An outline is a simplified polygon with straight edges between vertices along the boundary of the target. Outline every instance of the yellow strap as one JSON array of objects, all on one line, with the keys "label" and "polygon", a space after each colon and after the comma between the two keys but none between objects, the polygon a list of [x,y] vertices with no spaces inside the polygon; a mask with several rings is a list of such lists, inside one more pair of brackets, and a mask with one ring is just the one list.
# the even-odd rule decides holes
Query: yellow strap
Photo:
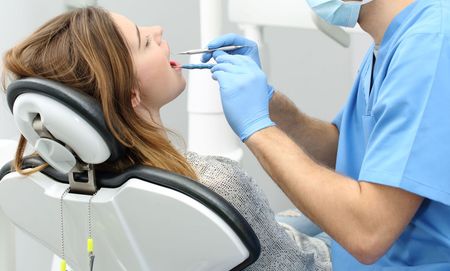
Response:
[{"label": "yellow strap", "polygon": [[60,271],[66,271],[66,262],[63,258],[63,260],[61,260],[60,269]]},{"label": "yellow strap", "polygon": [[93,251],[93,239],[91,238],[90,237],[87,241],[87,249],[88,253],[92,253]]}]

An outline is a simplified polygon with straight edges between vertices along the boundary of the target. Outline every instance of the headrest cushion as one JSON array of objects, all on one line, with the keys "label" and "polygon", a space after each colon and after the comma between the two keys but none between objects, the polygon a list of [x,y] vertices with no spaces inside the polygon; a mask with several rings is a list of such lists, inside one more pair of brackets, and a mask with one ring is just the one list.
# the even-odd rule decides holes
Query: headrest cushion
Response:
[{"label": "headrest cushion", "polygon": [[[125,151],[123,147],[114,137],[106,125],[100,105],[91,97],[86,94],[50,80],[34,78],[25,78],[11,83],[7,90],[7,99],[9,108],[13,113],[16,124],[23,135],[35,148],[45,161],[62,171],[66,171],[74,161],[70,154],[71,150],[84,162],[90,164],[96,164],[108,161],[114,161],[124,155]],[[44,127],[57,141],[45,139],[37,133],[33,126],[33,122],[38,114]],[[66,153],[63,148],[68,149]]]}]

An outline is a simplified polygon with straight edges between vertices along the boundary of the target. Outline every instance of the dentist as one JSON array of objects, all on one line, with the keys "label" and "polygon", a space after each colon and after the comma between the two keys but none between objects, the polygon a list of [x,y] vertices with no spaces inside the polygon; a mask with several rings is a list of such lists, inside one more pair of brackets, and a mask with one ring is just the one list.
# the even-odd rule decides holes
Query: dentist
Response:
[{"label": "dentist", "polygon": [[450,116],[450,0],[375,0],[371,1],[307,0],[316,13],[331,24],[352,27],[357,23],[375,40],[363,62],[347,103],[331,124],[314,119],[301,112],[283,95],[273,90],[261,69],[256,44],[237,35],[229,34],[218,38],[209,44],[209,48],[231,45],[252,45],[229,53],[218,51],[203,56],[203,62],[213,57],[218,63],[211,71],[213,78],[219,82],[223,107],[227,120],[234,131],[254,154],[267,172],[299,209],[333,238],[332,257],[334,270],[434,270],[450,270]]}]

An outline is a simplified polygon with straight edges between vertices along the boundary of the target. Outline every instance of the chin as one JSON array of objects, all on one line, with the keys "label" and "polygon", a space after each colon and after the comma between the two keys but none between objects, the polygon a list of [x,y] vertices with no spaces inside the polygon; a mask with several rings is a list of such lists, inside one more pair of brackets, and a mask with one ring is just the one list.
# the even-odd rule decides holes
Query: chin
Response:
[{"label": "chin", "polygon": [[177,82],[176,87],[172,88],[172,91],[169,92],[172,93],[171,98],[170,96],[170,101],[174,100],[176,98],[185,90],[186,86],[186,80],[185,82],[184,78],[182,78]]},{"label": "chin", "polygon": [[184,77],[181,77],[180,79],[179,86],[180,86],[179,89],[181,93],[186,87],[186,81]]}]

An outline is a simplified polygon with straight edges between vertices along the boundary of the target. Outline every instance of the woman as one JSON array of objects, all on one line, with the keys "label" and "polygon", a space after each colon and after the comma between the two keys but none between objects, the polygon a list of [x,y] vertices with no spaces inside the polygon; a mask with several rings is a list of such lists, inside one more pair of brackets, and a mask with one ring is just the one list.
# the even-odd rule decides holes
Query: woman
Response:
[{"label": "woman", "polygon": [[[127,155],[118,162],[99,165],[103,168],[120,171],[136,163],[160,168],[184,175],[205,185],[231,203],[246,219],[252,227],[260,240],[262,250],[259,259],[247,269],[250,270],[326,270],[330,267],[328,250],[322,242],[312,239],[304,238],[299,241],[300,248],[276,222],[267,200],[254,181],[231,160],[219,157],[202,157],[194,153],[180,154],[171,144],[167,136],[167,130],[163,127],[160,116],[160,108],[176,98],[185,88],[185,81],[177,64],[169,59],[170,51],[167,43],[162,37],[162,30],[159,26],[139,27],[123,16],[110,13],[100,8],[90,7],[72,11],[56,17],[44,25],[24,41],[7,52],[4,59],[5,72],[15,79],[30,77],[41,77],[59,82],[93,96],[102,106],[106,123],[114,135],[127,149]],[[26,141],[22,136],[16,155],[15,166],[21,174],[30,174],[39,170],[39,168],[26,171],[20,170]]]}]

